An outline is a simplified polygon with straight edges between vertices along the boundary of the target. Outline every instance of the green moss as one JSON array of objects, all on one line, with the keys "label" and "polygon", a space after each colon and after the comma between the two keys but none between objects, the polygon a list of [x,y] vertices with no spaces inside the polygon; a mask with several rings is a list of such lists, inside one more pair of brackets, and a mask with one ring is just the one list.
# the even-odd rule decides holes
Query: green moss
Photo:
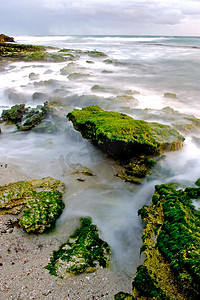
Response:
[{"label": "green moss", "polygon": [[19,221],[19,225],[24,228],[28,232],[38,232],[40,233],[52,226],[61,213],[64,207],[64,204],[62,200],[62,195],[64,191],[64,184],[57,180],[50,177],[48,177],[41,179],[37,180],[25,181],[21,181],[13,183],[0,187],[0,214],[10,213],[19,214],[23,208],[25,213],[20,217]]},{"label": "green moss", "polygon": [[53,251],[49,264],[44,268],[48,269],[51,275],[59,276],[60,278],[64,278],[82,273],[94,272],[99,265],[104,268],[108,266],[109,258],[110,248],[106,242],[99,238],[97,227],[93,224],[91,218],[80,218],[81,227],[76,230],[73,235],[71,235],[67,242],[61,245],[57,251]]}]

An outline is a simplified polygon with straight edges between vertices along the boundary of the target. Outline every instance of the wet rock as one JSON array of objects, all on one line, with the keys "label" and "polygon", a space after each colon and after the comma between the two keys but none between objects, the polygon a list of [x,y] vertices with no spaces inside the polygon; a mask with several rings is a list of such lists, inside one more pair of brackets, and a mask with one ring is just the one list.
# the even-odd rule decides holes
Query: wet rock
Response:
[{"label": "wet rock", "polygon": [[91,50],[93,51],[86,51],[85,54],[86,52],[89,56],[94,57],[104,57],[108,56],[104,53],[96,50]]},{"label": "wet rock", "polygon": [[77,80],[90,77],[91,75],[90,74],[78,73],[73,73],[67,76],[67,77],[70,81],[73,80]]},{"label": "wet rock", "polygon": [[58,250],[53,252],[51,257],[50,262],[45,268],[49,271],[51,275],[58,276],[61,278],[66,278],[83,273],[87,273],[94,272],[99,267],[108,267],[109,263],[109,254],[111,251],[109,246],[106,242],[99,238],[98,231],[96,225],[92,224],[92,220],[89,218],[81,218],[80,220],[81,224],[80,228],[76,229],[73,235],[71,235],[67,242],[61,245]]},{"label": "wet rock", "polygon": [[23,215],[19,219],[18,224],[25,229],[28,233],[32,232],[41,233],[50,227],[54,224],[56,220],[60,215],[64,207],[64,204],[62,200],[62,195],[64,192],[64,184],[58,180],[54,179],[50,177],[46,177],[38,180],[25,181],[21,181],[2,186],[0,188],[0,214],[13,214],[19,213],[23,210]]},{"label": "wet rock", "polygon": [[80,164],[71,164],[69,170],[68,168],[68,172],[72,175],[77,174],[81,174],[89,176],[95,176],[95,174],[90,171],[90,169],[85,166],[83,166]]},{"label": "wet rock", "polygon": [[164,92],[164,97],[169,98],[177,99],[175,98],[177,97],[175,93],[166,92],[165,94]]},{"label": "wet rock", "polygon": [[152,124],[141,120],[135,120],[128,116],[117,112],[105,111],[97,106],[88,106],[80,110],[76,109],[67,115],[68,117],[73,123],[75,129],[81,132],[83,137],[88,139],[95,145],[112,156],[115,159],[119,161],[121,165],[125,167],[125,171],[117,175],[122,179],[136,183],[140,183],[142,178],[148,175],[155,164],[155,163],[151,158],[161,155],[164,151],[172,151],[180,149],[184,140],[184,138],[175,130],[168,126],[153,122]]},{"label": "wet rock", "polygon": [[31,129],[41,122],[45,117],[47,113],[47,103],[43,103],[45,104],[42,106],[38,106],[35,108],[29,109],[28,107],[27,110],[25,112],[24,117],[22,121],[22,122],[17,124],[17,127],[19,131],[26,131]]},{"label": "wet rock", "polygon": [[54,87],[59,86],[59,82],[58,80],[50,79],[48,80],[36,82],[34,82],[34,86],[37,87],[44,87],[42,86],[46,87],[44,86],[49,87]]},{"label": "wet rock", "polygon": [[2,34],[0,34],[0,43],[9,42],[10,43],[11,42],[15,42],[13,37],[10,37],[6,35]]},{"label": "wet rock", "polygon": [[168,126],[153,122],[149,123],[141,120],[135,120],[128,116],[117,112],[105,111],[97,106],[89,106],[80,110],[76,109],[67,115],[69,119],[73,122],[75,129],[80,131],[83,137],[89,139],[96,145],[113,156],[113,157],[124,161],[138,155],[144,154],[149,155],[159,155],[165,151],[176,150],[181,149],[184,138],[175,130]]},{"label": "wet rock", "polygon": [[29,75],[29,79],[31,80],[35,80],[39,79],[40,75],[33,72],[32,71]]},{"label": "wet rock", "polygon": [[50,134],[57,131],[57,129],[55,125],[49,120],[43,120],[32,129],[33,132],[42,133]]},{"label": "wet rock", "polygon": [[21,105],[16,105],[11,107],[11,109],[5,110],[3,110],[1,117],[3,121],[7,122],[8,123],[12,123],[16,124],[22,121],[23,115],[25,111],[25,104],[19,104]]},{"label": "wet rock", "polygon": [[34,100],[38,100],[47,101],[48,97],[49,97],[48,94],[40,92],[35,92],[34,94],[33,92],[32,99]]},{"label": "wet rock", "polygon": [[193,204],[193,199],[200,199],[200,188],[196,187],[189,187],[182,189],[176,184],[169,184],[157,185],[150,205],[146,205],[137,212],[146,224],[142,238],[143,244],[141,251],[146,255],[143,265],[138,267],[136,276],[133,282],[133,296],[137,299],[192,299],[198,299],[200,287],[200,280],[199,265],[200,255],[199,251],[200,237],[200,211],[196,210]]}]

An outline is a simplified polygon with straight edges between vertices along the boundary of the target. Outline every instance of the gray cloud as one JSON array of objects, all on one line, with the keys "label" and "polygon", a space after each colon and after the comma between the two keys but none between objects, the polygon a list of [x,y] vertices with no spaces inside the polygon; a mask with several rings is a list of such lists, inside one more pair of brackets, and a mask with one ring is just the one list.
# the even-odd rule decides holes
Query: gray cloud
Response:
[{"label": "gray cloud", "polygon": [[1,4],[0,19],[0,27],[2,32],[14,35],[32,34],[34,35],[57,34],[150,34],[162,34],[168,33],[171,30],[170,34],[180,34],[182,27],[184,35],[184,27],[191,28],[190,35],[199,33],[193,31],[195,27],[198,31],[196,25],[192,27],[193,17],[200,18],[200,5],[199,1],[163,0],[164,1],[154,0],[126,0],[122,1],[102,0],[84,0],[80,1],[60,0],[34,0],[30,1],[24,0],[8,0]]}]

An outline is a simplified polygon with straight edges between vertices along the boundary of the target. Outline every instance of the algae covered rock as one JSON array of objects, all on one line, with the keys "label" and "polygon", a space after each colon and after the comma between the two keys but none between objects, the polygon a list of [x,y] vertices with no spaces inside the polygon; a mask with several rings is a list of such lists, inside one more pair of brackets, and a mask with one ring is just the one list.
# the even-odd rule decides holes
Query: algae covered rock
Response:
[{"label": "algae covered rock", "polygon": [[35,180],[25,181],[21,181],[2,186],[0,188],[0,214],[4,214],[8,213],[15,214],[19,214],[23,209],[23,214],[19,220],[19,225],[25,229],[28,233],[32,232],[41,233],[53,225],[58,217],[59,217],[64,207],[64,204],[62,200],[62,195],[64,192],[64,184],[58,180],[50,177],[44,177],[46,178]]},{"label": "algae covered rock", "polygon": [[182,189],[178,189],[175,184],[164,184],[155,187],[155,192],[152,198],[152,202],[149,206],[145,205],[138,213],[146,224],[142,237],[143,243],[141,250],[146,256],[143,265],[138,267],[136,276],[133,282],[133,296],[137,299],[198,299],[200,295],[200,211],[196,210],[192,203],[194,199],[200,199],[200,188],[194,187]]},{"label": "algae covered rock", "polygon": [[1,119],[6,122],[8,123],[12,123],[16,124],[22,121],[23,116],[25,111],[25,104],[18,104],[20,105],[15,105],[10,108],[12,109],[4,110],[2,112]]},{"label": "algae covered rock", "polygon": [[109,258],[110,248],[106,242],[99,238],[98,231],[96,225],[92,224],[92,220],[89,218],[81,218],[80,220],[81,224],[80,228],[76,229],[73,235],[71,235],[67,242],[61,245],[57,251],[53,251],[52,255],[50,259],[50,263],[45,267],[49,271],[51,275],[58,276],[61,278],[65,278],[82,273],[94,272],[99,266],[104,268],[108,266]]},{"label": "algae covered rock", "polygon": [[3,110],[1,117],[1,118],[4,122],[5,120],[7,124],[13,123],[16,124],[18,130],[23,131],[29,130],[36,126],[38,124],[45,118],[47,111],[47,102],[45,102],[44,105],[39,105],[35,108],[25,107],[25,104],[16,105],[7,110]]},{"label": "algae covered rock", "polygon": [[141,183],[143,178],[149,175],[151,170],[157,162],[151,158],[161,155],[163,152],[177,150],[181,148],[184,140],[184,137],[180,135],[177,131],[169,126],[153,122],[152,123],[141,120],[136,120],[124,114],[110,111],[105,111],[96,105],[82,108],[82,110],[76,109],[68,114],[67,116],[73,123],[75,129],[81,132],[83,138],[87,138],[95,145],[112,156],[114,159],[118,160],[121,165],[125,167],[125,171],[116,175],[124,180],[134,183]]},{"label": "algae covered rock", "polygon": [[142,154],[154,156],[159,155],[165,151],[176,150],[181,149],[184,138],[175,130],[168,126],[153,122],[149,123],[141,120],[135,120],[125,114],[109,111],[105,111],[98,106],[89,106],[80,110],[76,109],[67,115],[69,119],[73,122],[75,129],[80,131],[83,137],[91,140],[93,144],[97,145],[100,148],[114,157],[122,161],[127,160],[131,158]]}]

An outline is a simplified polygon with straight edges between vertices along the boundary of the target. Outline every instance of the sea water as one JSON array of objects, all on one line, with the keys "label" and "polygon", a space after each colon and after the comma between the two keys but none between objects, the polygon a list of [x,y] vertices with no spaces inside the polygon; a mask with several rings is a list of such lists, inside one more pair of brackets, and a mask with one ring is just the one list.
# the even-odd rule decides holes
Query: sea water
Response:
[{"label": "sea water", "polygon": [[[0,73],[0,111],[16,104],[23,103],[34,107],[45,100],[33,97],[35,92],[44,93],[48,101],[58,100],[69,106],[68,111],[90,105],[97,104],[103,108],[125,113],[137,119],[142,119],[172,125],[176,121],[163,111],[164,107],[171,107],[177,114],[177,118],[193,117],[200,118],[200,37],[130,36],[15,36],[15,42],[56,47],[47,51],[56,51],[63,48],[80,50],[84,51],[91,50],[103,51],[108,57],[90,57],[86,54],[75,55],[75,60],[68,75],[76,73],[84,74],[84,77],[71,79],[66,75],[62,75],[60,70],[71,62],[69,61],[59,63],[45,62],[14,62],[8,65],[5,70]],[[67,206],[57,223],[58,235],[60,231],[67,239],[69,235],[68,225],[70,220],[84,216],[89,216],[98,227],[103,238],[110,244],[113,254],[113,266],[131,276],[135,273],[136,268],[140,261],[139,250],[141,246],[142,224],[136,212],[145,204],[149,204],[156,184],[175,182],[191,186],[200,176],[200,140],[199,131],[184,133],[185,140],[183,149],[175,152],[168,153],[161,163],[161,170],[162,176],[153,178],[140,186],[135,186],[124,182],[115,176],[118,169],[117,164],[81,136],[66,118],[63,122],[63,128],[67,126],[67,130],[61,130],[60,134],[45,134],[30,132],[14,132],[2,128],[0,154],[0,160],[5,163],[14,162],[26,175],[36,178],[47,176],[58,178],[65,183],[66,187],[65,201]],[[70,179],[74,176],[66,172],[72,164],[81,164],[90,168],[96,175],[83,182]],[[164,97],[165,93],[176,94],[176,98]],[[33,80],[30,76],[31,72],[37,74],[37,79]],[[91,88],[97,84],[103,89],[97,90]],[[43,84],[50,80],[52,84]]]}]

